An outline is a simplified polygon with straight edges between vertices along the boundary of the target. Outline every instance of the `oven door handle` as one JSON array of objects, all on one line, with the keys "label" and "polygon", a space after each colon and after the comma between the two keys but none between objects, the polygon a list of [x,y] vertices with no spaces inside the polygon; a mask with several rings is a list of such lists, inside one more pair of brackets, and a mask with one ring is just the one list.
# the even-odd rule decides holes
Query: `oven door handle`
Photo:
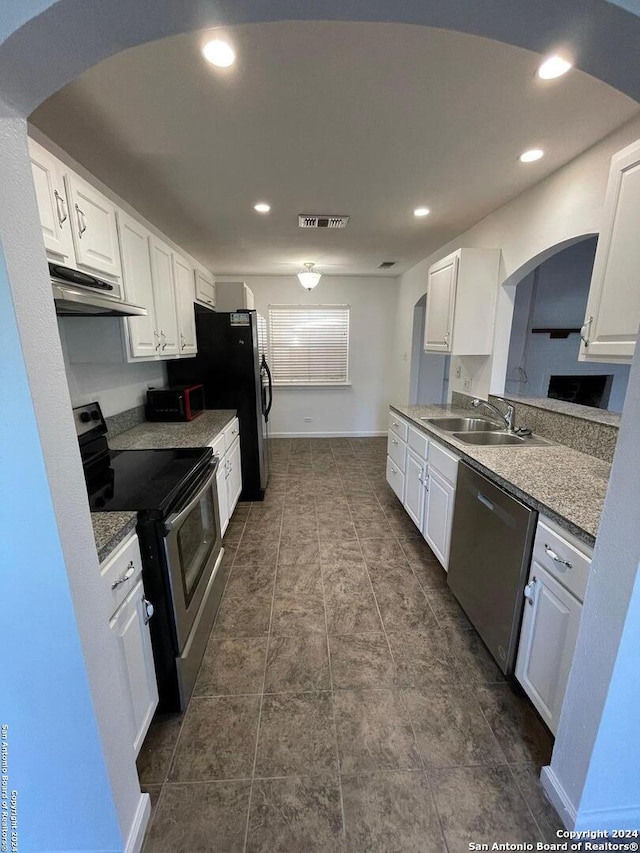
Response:
[{"label": "oven door handle", "polygon": [[167,533],[180,526],[184,520],[200,501],[209,488],[210,489],[215,480],[217,471],[217,458],[210,466],[210,473],[201,487],[185,507],[169,516],[165,523],[165,529]]}]

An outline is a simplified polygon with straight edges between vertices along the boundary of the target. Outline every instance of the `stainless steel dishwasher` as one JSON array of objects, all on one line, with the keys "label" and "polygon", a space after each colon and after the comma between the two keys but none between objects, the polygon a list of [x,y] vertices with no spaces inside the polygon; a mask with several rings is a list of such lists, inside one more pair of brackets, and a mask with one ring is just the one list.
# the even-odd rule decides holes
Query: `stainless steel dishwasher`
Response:
[{"label": "stainless steel dishwasher", "polygon": [[461,461],[458,471],[448,575],[448,585],[503,672],[508,675],[513,671],[524,601],[523,592],[530,563],[537,513]]}]

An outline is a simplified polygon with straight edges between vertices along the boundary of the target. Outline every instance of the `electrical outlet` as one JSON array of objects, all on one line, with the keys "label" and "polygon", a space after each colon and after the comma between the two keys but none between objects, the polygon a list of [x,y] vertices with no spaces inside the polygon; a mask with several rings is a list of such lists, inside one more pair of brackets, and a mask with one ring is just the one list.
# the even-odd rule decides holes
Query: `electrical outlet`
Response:
[{"label": "electrical outlet", "polygon": [[466,391],[471,391],[472,387],[472,381],[470,377],[465,377],[463,381],[463,390]]},{"label": "electrical outlet", "polygon": [[305,423],[312,423],[312,418],[310,417],[305,417],[304,420]]},{"label": "electrical outlet", "polygon": [[461,378],[461,373],[462,369],[460,363],[458,363],[455,368],[455,377],[459,379]]}]

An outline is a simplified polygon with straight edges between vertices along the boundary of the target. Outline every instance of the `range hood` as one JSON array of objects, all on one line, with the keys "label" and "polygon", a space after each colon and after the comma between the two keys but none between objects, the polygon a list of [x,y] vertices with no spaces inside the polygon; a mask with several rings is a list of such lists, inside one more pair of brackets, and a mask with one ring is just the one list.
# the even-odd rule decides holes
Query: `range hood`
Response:
[{"label": "range hood", "polygon": [[112,284],[69,268],[50,263],[49,268],[52,279],[53,294],[57,314],[61,316],[107,316],[111,317],[146,316],[148,313],[146,308],[122,301],[109,292],[116,290]]}]

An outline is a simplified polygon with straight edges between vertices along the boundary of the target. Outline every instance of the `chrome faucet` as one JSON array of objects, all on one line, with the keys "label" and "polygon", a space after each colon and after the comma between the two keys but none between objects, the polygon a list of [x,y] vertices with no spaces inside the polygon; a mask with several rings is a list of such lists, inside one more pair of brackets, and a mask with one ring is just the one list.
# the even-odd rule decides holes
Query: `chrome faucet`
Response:
[{"label": "chrome faucet", "polygon": [[500,420],[504,422],[505,427],[508,432],[514,432],[515,414],[515,407],[506,400],[499,397],[494,398],[504,403],[507,407],[507,411],[505,415],[495,406],[487,401],[477,398],[473,398],[471,405],[476,408],[482,405],[491,410]]}]

